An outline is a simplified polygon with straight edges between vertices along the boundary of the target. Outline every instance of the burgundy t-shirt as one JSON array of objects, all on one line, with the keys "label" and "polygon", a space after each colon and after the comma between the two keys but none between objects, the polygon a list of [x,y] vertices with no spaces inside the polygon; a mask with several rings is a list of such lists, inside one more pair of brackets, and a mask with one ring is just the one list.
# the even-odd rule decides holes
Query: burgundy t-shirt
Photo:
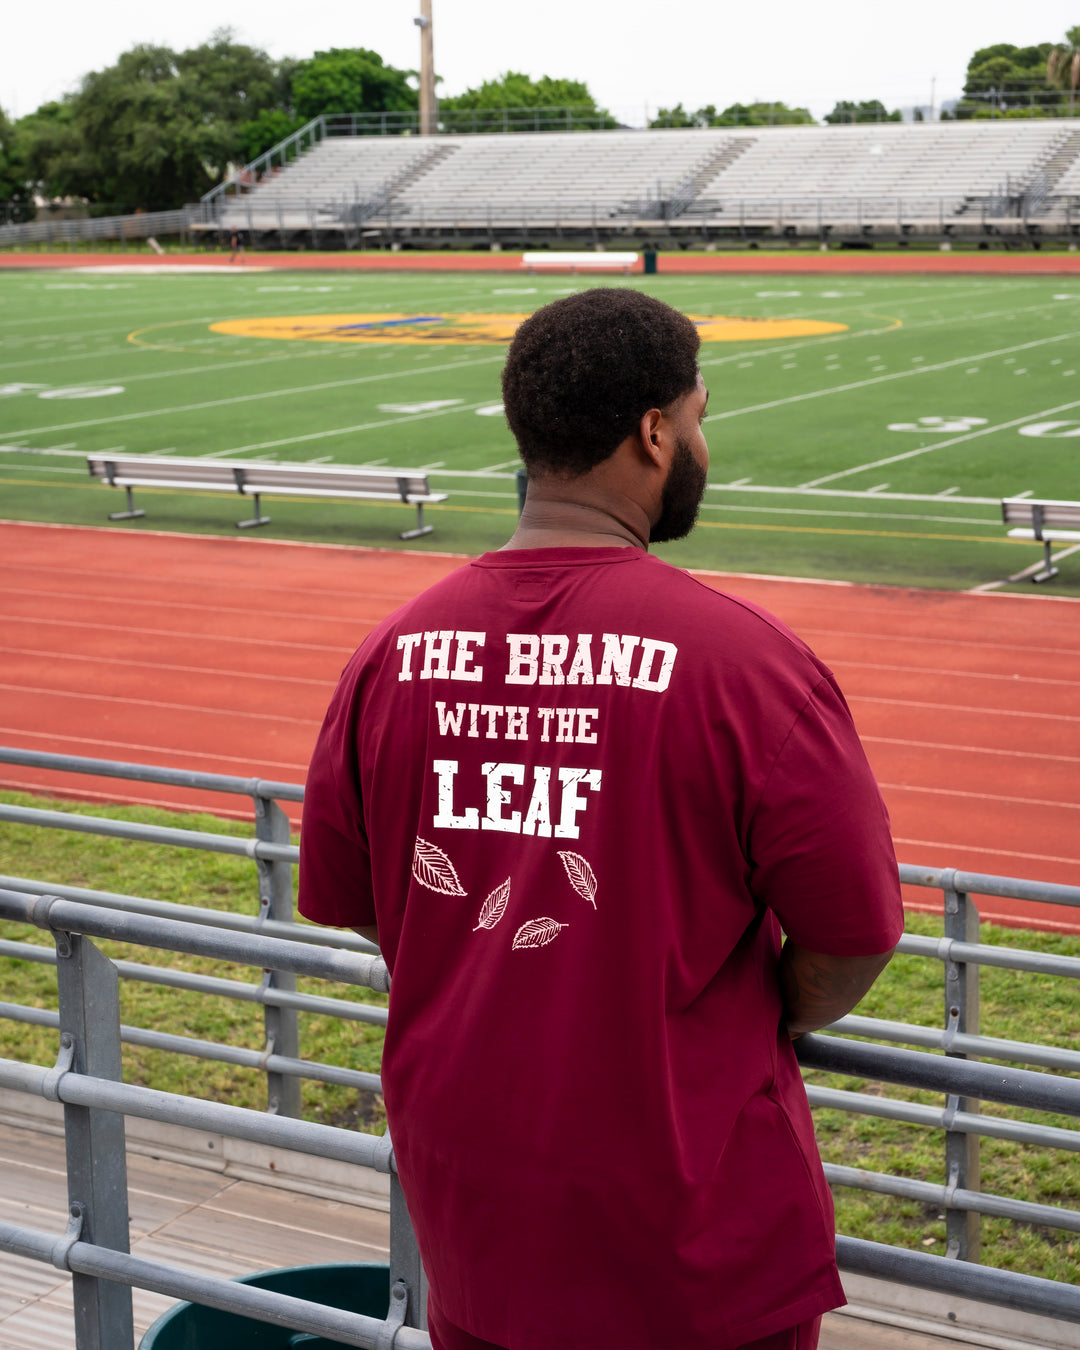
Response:
[{"label": "burgundy t-shirt", "polygon": [[454,573],[380,624],[351,660],[332,701],[309,772],[301,845],[300,910],[312,920],[345,926],[377,925],[392,984],[382,1080],[398,1166],[433,1291],[444,1316],[475,1336],[515,1350],[549,1350],[566,1342],[616,1350],[725,1350],[810,1318],[845,1301],[834,1263],[833,1215],[797,1063],[781,1019],[776,967],[782,931],[815,952],[858,957],[891,949],[904,926],[886,811],[833,676],[800,640],[767,613],[631,547],[491,552]]}]

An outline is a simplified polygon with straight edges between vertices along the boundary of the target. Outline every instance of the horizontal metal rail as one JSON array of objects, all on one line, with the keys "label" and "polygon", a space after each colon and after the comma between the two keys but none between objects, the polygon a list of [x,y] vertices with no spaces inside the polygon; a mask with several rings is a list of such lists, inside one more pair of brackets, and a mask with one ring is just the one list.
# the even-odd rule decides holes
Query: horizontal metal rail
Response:
[{"label": "horizontal metal rail", "polygon": [[[120,978],[274,1007],[284,1007],[348,1020],[386,1026],[389,1012],[382,1006],[283,990],[263,983],[257,985],[174,969],[121,960],[112,962]],[[54,948],[0,939],[0,955],[55,967],[57,959]]]},{"label": "horizontal metal rail", "polygon": [[[70,1245],[56,1235],[9,1223],[0,1223],[0,1247],[17,1254],[79,1273],[107,1279],[336,1340],[344,1344],[372,1347],[387,1324],[379,1320],[338,1310],[227,1280],[187,1271],[78,1241]],[[837,1261],[843,1270],[1045,1316],[1072,1323],[1080,1322],[1080,1288],[1008,1271],[995,1270],[839,1235],[836,1240]],[[430,1350],[430,1337],[417,1329],[402,1327],[393,1342],[397,1350]]]},{"label": "horizontal metal rail", "polygon": [[216,1102],[208,1101],[9,1059],[0,1059],[0,1086],[73,1105],[100,1109],[172,1125],[217,1133],[260,1144],[306,1153],[390,1173],[394,1167],[390,1136],[377,1136]]},{"label": "horizontal metal rail", "polygon": [[379,955],[378,948],[355,933],[294,922],[288,922],[123,894],[0,875],[0,888],[35,895],[51,895],[128,912],[181,920],[190,923],[279,937],[320,946],[331,946],[357,952]]},{"label": "horizontal metal rail", "polygon": [[367,987],[386,993],[390,979],[384,962],[378,957],[326,948],[312,948],[282,939],[214,930],[173,920],[102,910],[88,905],[49,896],[32,897],[0,889],[0,917],[56,931],[65,931],[209,957]]},{"label": "horizontal metal rail", "polygon": [[267,797],[296,802],[303,801],[304,789],[302,785],[196,771],[9,747],[0,747],[0,763],[50,769],[113,778],[117,778],[240,795]]},{"label": "horizontal metal rail", "polygon": [[806,1089],[808,1101],[814,1107],[872,1116],[925,1127],[948,1130],[1007,1140],[1027,1145],[1050,1147],[1072,1152],[1080,1152],[1080,1130],[1055,1127],[962,1111],[951,1112],[946,1108],[938,1108],[916,1103],[836,1089],[827,1089],[808,1082]]},{"label": "horizontal metal rail", "polygon": [[899,875],[902,883],[940,890],[1047,902],[1080,907],[1080,887],[970,872],[952,868],[939,869],[899,864]]},{"label": "horizontal metal rail", "polygon": [[[51,1233],[0,1221],[0,1249],[77,1273],[96,1277],[204,1305],[348,1345],[369,1348],[389,1343],[392,1327],[384,1320],[338,1309],[234,1281],[182,1269],[80,1241],[71,1244]],[[431,1340],[426,1333],[410,1327],[400,1327],[393,1339],[394,1350],[430,1350]]]},{"label": "horizontal metal rail", "polygon": [[916,935],[904,935],[898,949],[904,953],[931,957],[944,961],[966,962],[1006,969],[1020,970],[1076,978],[1080,977],[1080,958],[999,947],[988,944],[964,942],[948,938],[938,939]]},{"label": "horizontal metal rail", "polygon": [[949,1207],[1080,1233],[1080,1211],[1016,1200],[983,1192],[951,1188],[906,1177],[868,1171],[824,1162],[825,1175],[830,1184],[860,1189]]},{"label": "horizontal metal rail", "polygon": [[836,1242],[837,1261],[842,1270],[1044,1316],[1072,1323],[1080,1322],[1080,1288],[1067,1284],[844,1236],[838,1236]]},{"label": "horizontal metal rail", "polygon": [[[297,1078],[320,1081],[361,1090],[382,1092],[382,1084],[379,1075],[276,1054],[272,1051],[263,1051],[120,1024],[120,1038],[123,1043],[229,1064],[262,1072],[274,1072]],[[43,1026],[59,1030],[61,1025],[59,1012],[0,1001],[0,1016],[19,1023]]]},{"label": "horizontal metal rail", "polygon": [[1080,1080],[975,1062],[817,1034],[802,1036],[795,1044],[796,1054],[802,1067],[854,1075],[926,1090],[1036,1110],[1080,1116]]},{"label": "horizontal metal rail", "polygon": [[848,1015],[823,1030],[881,1041],[907,1043],[971,1056],[1034,1064],[1070,1072],[1080,1072],[1080,1052],[1063,1048],[995,1038],[977,1034],[957,1033],[926,1026],[894,1022],[881,1019]]},{"label": "horizontal metal rail", "polygon": [[63,812],[57,812],[0,803],[0,821],[6,820],[10,822],[132,840],[177,846],[257,859],[296,862],[300,858],[297,846],[206,832],[149,825],[128,821]]}]

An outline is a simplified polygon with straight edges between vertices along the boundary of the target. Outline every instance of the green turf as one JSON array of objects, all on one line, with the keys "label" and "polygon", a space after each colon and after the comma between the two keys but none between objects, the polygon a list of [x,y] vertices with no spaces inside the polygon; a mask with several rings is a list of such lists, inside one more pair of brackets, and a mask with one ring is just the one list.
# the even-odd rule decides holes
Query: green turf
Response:
[{"label": "green turf", "polygon": [[[690,539],[659,550],[675,562],[710,568],[959,588],[996,583],[1037,560],[1039,546],[1007,539],[996,503],[1003,494],[1076,498],[1075,438],[1062,432],[1080,431],[1080,283],[1052,277],[660,277],[599,284],[633,284],[693,313],[820,319],[849,326],[837,335],[706,344],[701,360],[710,391],[711,483],[699,528]],[[215,334],[209,324],[228,319],[315,314],[523,312],[593,280],[552,275],[259,272],[253,266],[223,275],[51,271],[0,274],[0,516],[99,525],[123,501],[86,477],[81,455],[114,447],[141,452],[429,466],[434,488],[451,493],[450,503],[429,512],[436,532],[409,547],[472,552],[503,542],[513,522],[515,448],[502,417],[477,412],[498,403],[502,347],[437,342],[397,345],[276,340]],[[272,500],[262,536],[395,546],[411,515],[405,508]],[[148,517],[117,528],[228,532],[247,510],[237,499],[184,493],[140,493]],[[1079,555],[1067,560],[1046,593],[1080,596]],[[920,418],[985,419],[958,430],[926,430]],[[41,397],[82,386],[123,390],[98,396]],[[384,406],[459,400],[418,414]],[[1065,421],[1041,437],[1021,435],[1020,426]]]}]

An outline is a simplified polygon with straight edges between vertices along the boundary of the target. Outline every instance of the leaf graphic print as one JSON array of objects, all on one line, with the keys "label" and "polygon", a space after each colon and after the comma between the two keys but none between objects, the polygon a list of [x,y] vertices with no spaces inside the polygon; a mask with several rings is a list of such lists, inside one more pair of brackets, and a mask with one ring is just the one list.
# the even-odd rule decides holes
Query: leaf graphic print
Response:
[{"label": "leaf graphic print", "polygon": [[451,860],[440,848],[417,837],[415,845],[412,872],[413,877],[422,885],[436,893],[460,896],[466,895]]},{"label": "leaf graphic print", "polygon": [[505,913],[510,895],[511,879],[507,878],[505,882],[492,891],[485,901],[480,913],[478,925],[471,931],[477,931],[482,928],[491,930],[501,920]]},{"label": "leaf graphic print", "polygon": [[512,950],[546,946],[556,938],[561,930],[568,926],[548,917],[541,917],[527,922],[519,928],[513,940]]},{"label": "leaf graphic print", "polygon": [[596,878],[587,860],[579,854],[569,851],[559,851],[558,855],[562,861],[570,882],[576,891],[596,909],[595,897],[597,888]]}]

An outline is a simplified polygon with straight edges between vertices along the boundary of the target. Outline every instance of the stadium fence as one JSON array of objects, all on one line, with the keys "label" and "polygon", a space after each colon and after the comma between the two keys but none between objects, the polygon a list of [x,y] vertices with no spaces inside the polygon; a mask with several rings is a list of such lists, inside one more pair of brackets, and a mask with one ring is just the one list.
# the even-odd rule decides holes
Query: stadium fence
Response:
[{"label": "stadium fence", "polygon": [[[16,877],[0,876],[0,918],[51,932],[55,947],[0,940],[0,956],[57,967],[58,1011],[0,1002],[0,1017],[57,1029],[61,1046],[55,1066],[0,1059],[0,1087],[63,1103],[68,1147],[69,1222],[64,1238],[13,1223],[0,1223],[0,1249],[49,1263],[83,1281],[75,1312],[78,1350],[124,1350],[133,1345],[130,1287],[143,1288],[354,1345],[426,1350],[424,1277],[394,1166],[391,1139],[300,1120],[299,1082],[303,1078],[378,1091],[379,1077],[300,1057],[299,1013],[303,1011],[386,1025],[385,1008],[296,992],[298,974],[386,992],[389,974],[376,949],[356,935],[297,924],[293,913],[293,869],[298,857],[282,802],[302,802],[300,785],[2,747],[0,763],[249,797],[254,809],[254,835],[247,838],[0,803],[0,821],[249,857],[255,864],[259,912],[252,916]],[[975,894],[1080,906],[1080,888],[902,864],[901,881],[943,893],[945,933],[941,940],[906,933],[898,950],[943,963],[945,1028],[850,1016],[797,1045],[802,1066],[942,1093],[943,1108],[808,1085],[810,1103],[943,1131],[946,1185],[827,1164],[829,1182],[942,1206],[947,1217],[945,1258],[838,1235],[837,1255],[841,1270],[1080,1324],[1080,1287],[979,1265],[979,1223],[983,1214],[1080,1233],[1080,1212],[986,1193],[979,1188],[978,1148],[981,1136],[1080,1152],[1080,1131],[984,1114],[979,1101],[1080,1117],[1080,1078],[1080,1051],[981,1036],[978,1021],[979,970],[983,965],[1077,979],[1080,959],[981,943]],[[192,1128],[373,1168],[390,1176],[391,1238],[389,1314],[381,1321],[133,1257],[129,1253],[123,1115]],[[118,979],[130,979],[263,1004],[266,1034],[264,1052],[120,1025]],[[259,1070],[267,1076],[266,1113],[122,1083],[121,1048],[125,1042]],[[94,938],[248,964],[263,972],[258,984],[103,957]]]}]

